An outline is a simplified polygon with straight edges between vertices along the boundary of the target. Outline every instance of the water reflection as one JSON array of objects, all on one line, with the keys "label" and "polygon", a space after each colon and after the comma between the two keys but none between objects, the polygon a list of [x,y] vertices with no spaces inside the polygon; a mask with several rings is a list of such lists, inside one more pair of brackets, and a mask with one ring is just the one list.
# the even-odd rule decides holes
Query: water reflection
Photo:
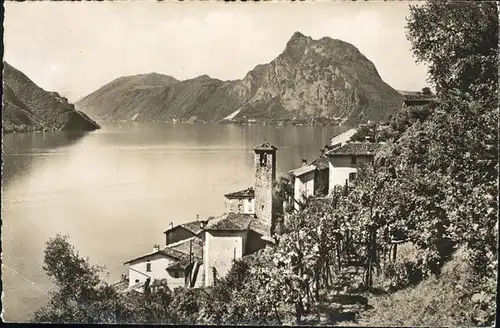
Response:
[{"label": "water reflection", "polygon": [[3,135],[2,155],[3,164],[2,173],[2,184],[4,188],[13,182],[29,174],[33,167],[37,166],[36,161],[43,161],[43,155],[57,154],[56,149],[66,147],[77,144],[87,133],[74,131],[58,132],[43,132],[21,133],[12,133]]}]

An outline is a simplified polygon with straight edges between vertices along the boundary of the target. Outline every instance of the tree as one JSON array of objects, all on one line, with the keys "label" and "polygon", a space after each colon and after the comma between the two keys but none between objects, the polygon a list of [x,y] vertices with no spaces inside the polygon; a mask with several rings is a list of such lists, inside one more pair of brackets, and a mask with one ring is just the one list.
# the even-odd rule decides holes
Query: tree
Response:
[{"label": "tree", "polygon": [[36,322],[67,323],[71,322],[86,323],[114,323],[122,320],[122,313],[125,311],[116,292],[113,288],[102,281],[99,275],[102,271],[103,267],[96,265],[91,265],[87,260],[80,257],[68,240],[68,236],[58,235],[48,241],[44,253],[44,270],[55,285],[55,289],[50,292],[50,298],[47,304],[35,312],[32,319]]},{"label": "tree", "polygon": [[428,87],[423,87],[421,93],[424,95],[432,95],[432,92],[430,88]]},{"label": "tree", "polygon": [[407,20],[407,36],[412,44],[412,49],[418,61],[427,63],[429,67],[429,81],[435,86],[438,96],[449,97],[451,93],[461,92],[462,94],[487,105],[495,107],[497,102],[498,64],[498,11],[496,2],[431,0],[422,5],[410,5],[410,14]]}]

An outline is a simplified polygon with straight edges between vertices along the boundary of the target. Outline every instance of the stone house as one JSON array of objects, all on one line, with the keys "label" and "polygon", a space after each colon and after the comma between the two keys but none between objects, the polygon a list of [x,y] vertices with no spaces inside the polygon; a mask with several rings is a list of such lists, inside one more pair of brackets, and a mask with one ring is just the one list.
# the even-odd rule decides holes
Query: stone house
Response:
[{"label": "stone house", "polygon": [[354,184],[356,180],[359,165],[372,161],[375,153],[379,149],[380,145],[379,143],[364,142],[351,142],[330,150],[325,154],[329,161],[329,193],[333,190],[335,186],[343,186],[346,184]]},{"label": "stone house", "polygon": [[141,291],[145,282],[148,278],[152,281],[165,279],[171,288],[180,287],[185,287],[187,278],[185,267],[192,262],[197,262],[201,261],[202,253],[202,243],[200,239],[196,237],[192,237],[169,245],[163,249],[155,245],[152,252],[134,258],[124,263],[129,266],[129,273],[128,277],[129,283],[129,288],[139,291]]},{"label": "stone house", "polygon": [[315,192],[315,175],[316,167],[313,165],[309,165],[304,162],[302,167],[289,171],[289,174],[293,177],[294,189],[294,200],[295,198],[294,206],[296,210],[300,210],[300,204],[304,204],[305,200],[309,197],[314,196]]},{"label": "stone house", "polygon": [[224,195],[226,199],[225,204],[225,212],[227,213],[231,212],[235,213],[254,214],[255,212],[255,195],[253,187],[246,188],[247,189],[231,193]]}]

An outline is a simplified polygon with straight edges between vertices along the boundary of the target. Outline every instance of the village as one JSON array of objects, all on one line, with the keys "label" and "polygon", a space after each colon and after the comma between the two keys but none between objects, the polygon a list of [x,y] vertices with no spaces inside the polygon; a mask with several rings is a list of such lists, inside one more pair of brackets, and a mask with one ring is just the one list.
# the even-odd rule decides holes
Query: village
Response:
[{"label": "village", "polygon": [[[311,161],[302,160],[301,166],[288,172],[287,176],[294,191],[282,203],[277,205],[273,190],[276,179],[276,154],[279,149],[266,141],[254,148],[254,184],[246,189],[225,194],[225,214],[203,218],[197,216],[196,220],[170,227],[165,232],[165,246],[154,245],[151,252],[128,260],[123,264],[128,266],[128,276],[123,275],[121,281],[114,285],[123,292],[135,291],[143,292],[146,283],[152,285],[160,281],[166,282],[171,289],[179,287],[192,288],[212,286],[217,280],[228,273],[234,261],[255,253],[273,243],[278,223],[286,219],[279,216],[276,209],[282,207],[285,217],[289,206],[293,207],[295,211],[300,211],[309,200],[328,198],[337,187],[348,187],[356,183],[357,173],[360,166],[373,160],[374,155],[384,143],[376,140],[377,130],[384,129],[384,124],[374,125],[368,123],[348,130],[331,138],[330,144],[321,149],[317,158]],[[431,97],[407,95],[403,107],[426,104],[435,100]],[[373,131],[361,141],[352,139],[356,132],[371,125]]]}]

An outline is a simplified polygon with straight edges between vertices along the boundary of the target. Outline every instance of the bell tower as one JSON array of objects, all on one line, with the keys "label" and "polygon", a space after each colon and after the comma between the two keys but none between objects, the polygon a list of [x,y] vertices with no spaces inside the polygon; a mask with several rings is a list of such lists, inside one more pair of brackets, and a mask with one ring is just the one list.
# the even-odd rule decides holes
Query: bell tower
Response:
[{"label": "bell tower", "polygon": [[273,183],[276,177],[276,147],[265,141],[263,144],[254,149],[254,175],[255,215],[261,223],[268,227],[267,233],[270,237],[274,230],[275,220],[273,210]]}]

